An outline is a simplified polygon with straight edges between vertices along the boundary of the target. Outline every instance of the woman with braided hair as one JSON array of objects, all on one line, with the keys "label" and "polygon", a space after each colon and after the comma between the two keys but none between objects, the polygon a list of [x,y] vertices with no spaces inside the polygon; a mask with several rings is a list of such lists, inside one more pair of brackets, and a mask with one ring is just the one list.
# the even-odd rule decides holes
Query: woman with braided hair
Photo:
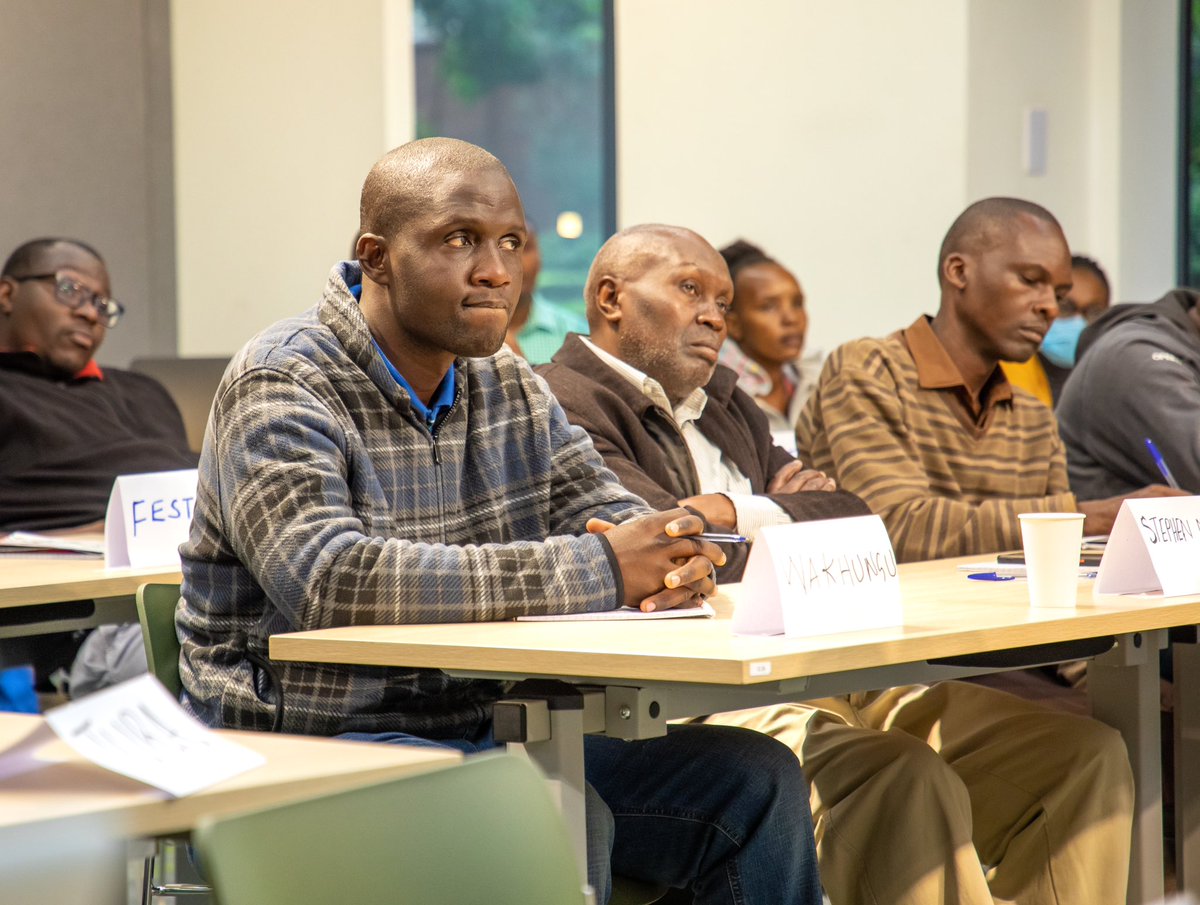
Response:
[{"label": "woman with braided hair", "polygon": [[735,286],[732,307],[726,318],[728,338],[721,350],[720,362],[738,373],[738,385],[756,400],[768,418],[775,442],[794,453],[796,448],[794,431],[796,420],[816,381],[819,364],[801,358],[808,321],[803,291],[796,277],[757,246],[740,239],[720,250]]}]

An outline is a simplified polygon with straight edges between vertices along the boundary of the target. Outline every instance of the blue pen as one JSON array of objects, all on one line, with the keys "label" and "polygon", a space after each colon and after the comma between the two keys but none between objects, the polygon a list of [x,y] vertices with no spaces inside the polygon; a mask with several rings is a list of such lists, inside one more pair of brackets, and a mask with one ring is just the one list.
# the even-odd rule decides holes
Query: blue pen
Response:
[{"label": "blue pen", "polygon": [[748,543],[748,538],[739,534],[712,532],[703,532],[690,536],[700,539],[723,543]]},{"label": "blue pen", "polygon": [[1173,476],[1164,459],[1153,440],[1149,438],[1145,438],[1144,442],[1159,471],[1162,475],[1168,486],[1175,489],[1180,489],[1180,485]]}]

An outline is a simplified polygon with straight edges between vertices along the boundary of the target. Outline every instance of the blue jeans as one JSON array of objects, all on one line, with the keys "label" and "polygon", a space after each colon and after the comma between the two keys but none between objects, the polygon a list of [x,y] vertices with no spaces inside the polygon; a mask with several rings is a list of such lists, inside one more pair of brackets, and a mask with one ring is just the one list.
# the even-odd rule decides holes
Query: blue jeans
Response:
[{"label": "blue jeans", "polygon": [[[589,786],[587,800],[588,878],[600,903],[608,903],[613,873],[672,887],[691,887],[698,905],[819,905],[821,897],[807,786],[794,754],[785,746],[759,733],[722,726],[685,725],[671,727],[665,737],[629,742],[602,736],[585,736],[585,773]],[[489,730],[482,738],[432,741],[398,733],[350,733],[341,738],[445,747],[472,753],[496,747]]]}]

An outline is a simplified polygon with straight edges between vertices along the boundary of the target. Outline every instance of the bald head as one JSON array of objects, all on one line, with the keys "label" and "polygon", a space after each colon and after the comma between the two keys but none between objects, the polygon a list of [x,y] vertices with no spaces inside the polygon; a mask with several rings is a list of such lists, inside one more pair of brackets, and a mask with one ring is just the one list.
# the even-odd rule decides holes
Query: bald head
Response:
[{"label": "bald head", "polygon": [[717,254],[703,237],[688,228],[661,224],[640,224],[620,231],[609,238],[597,253],[589,271],[584,291],[589,327],[594,335],[605,320],[598,306],[601,282],[606,278],[622,280],[636,280],[665,258],[676,254],[680,247],[702,246]]},{"label": "bald head", "polygon": [[1058,303],[1069,292],[1072,282],[1069,247],[1060,225],[1050,213],[1036,204],[1011,198],[991,198],[972,205],[957,218],[943,242],[939,267],[940,307],[931,325],[971,393],[980,393],[1000,361],[1025,361],[1036,352],[1051,323],[1059,313]]},{"label": "bald head", "polygon": [[429,199],[448,175],[466,176],[499,171],[511,180],[506,168],[496,157],[478,146],[453,138],[436,137],[413,141],[392,150],[374,165],[364,181],[360,201],[360,233],[370,233],[386,238],[392,237],[399,226],[414,215]]},{"label": "bald head", "polygon": [[591,342],[657,381],[674,405],[710,380],[726,330],[725,319],[734,291],[724,259],[701,235],[684,228],[650,223],[623,230],[608,240],[598,253],[590,271],[585,291]]},{"label": "bald head", "polygon": [[991,197],[973,203],[958,216],[949,229],[940,248],[938,263],[939,285],[945,287],[946,276],[944,270],[946,259],[953,254],[980,255],[1011,239],[1021,219],[1027,217],[1052,227],[1061,233],[1061,227],[1055,217],[1042,206],[1022,199],[1006,197]]},{"label": "bald head", "polygon": [[493,155],[478,147],[455,139],[437,138],[412,142],[388,153],[373,167],[365,180],[361,198],[362,230],[354,250],[361,273],[360,309],[378,345],[423,400],[429,398],[457,358],[493,355],[501,345],[522,285],[521,252],[525,237],[525,218],[519,195],[506,169]]}]

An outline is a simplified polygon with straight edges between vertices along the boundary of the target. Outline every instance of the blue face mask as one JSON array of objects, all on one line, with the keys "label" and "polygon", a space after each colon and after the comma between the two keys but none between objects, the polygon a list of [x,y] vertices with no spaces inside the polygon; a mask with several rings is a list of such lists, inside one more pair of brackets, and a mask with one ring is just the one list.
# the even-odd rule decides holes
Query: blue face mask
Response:
[{"label": "blue face mask", "polygon": [[1087,324],[1082,314],[1069,317],[1056,319],[1051,325],[1041,344],[1041,353],[1052,363],[1063,368],[1071,368],[1075,365],[1076,350],[1080,336]]}]

